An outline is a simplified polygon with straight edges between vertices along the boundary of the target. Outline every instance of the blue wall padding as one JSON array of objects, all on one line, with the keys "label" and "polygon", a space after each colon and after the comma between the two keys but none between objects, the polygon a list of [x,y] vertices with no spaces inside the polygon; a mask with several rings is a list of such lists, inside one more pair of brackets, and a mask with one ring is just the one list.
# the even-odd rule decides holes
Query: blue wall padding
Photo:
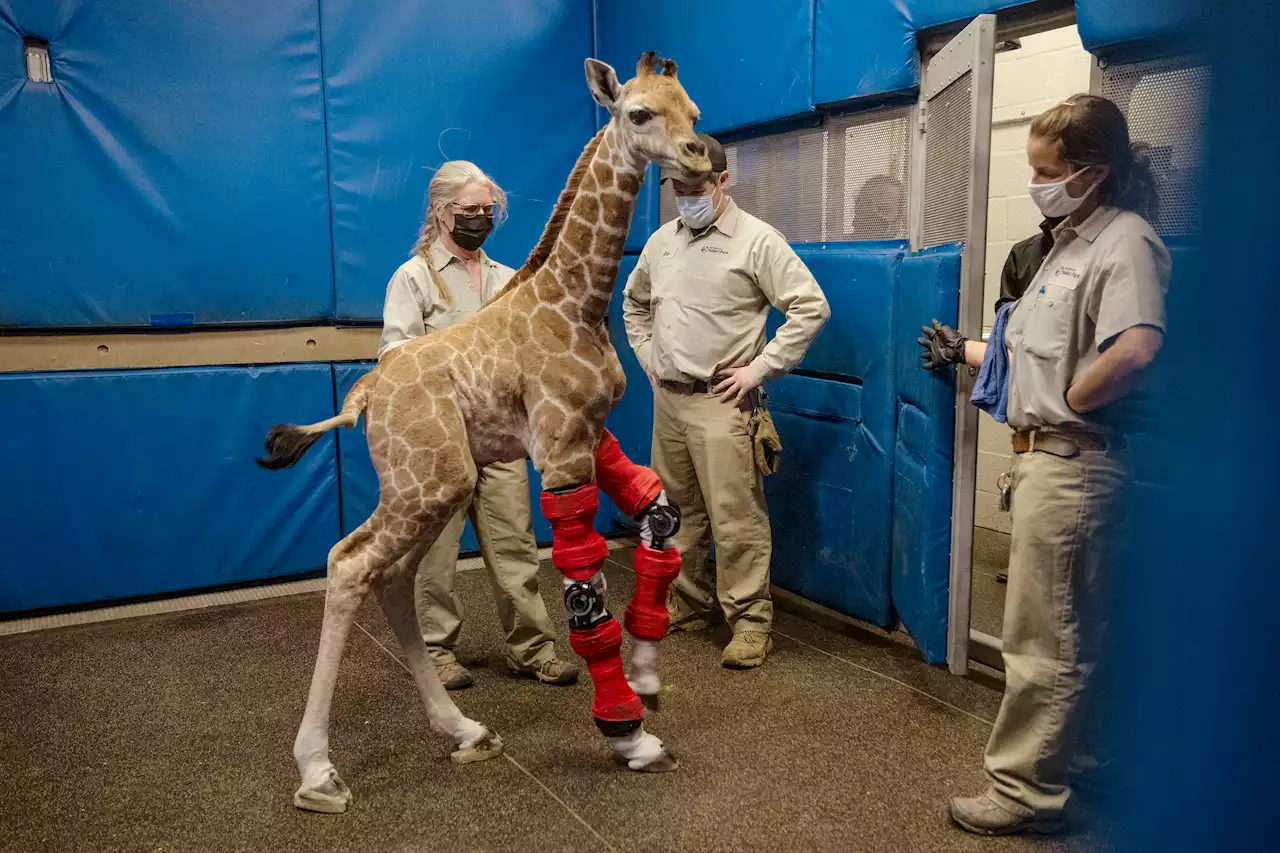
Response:
[{"label": "blue wall padding", "polygon": [[862,423],[863,386],[791,374],[769,385],[770,409],[784,447],[780,472],[765,480],[773,538],[773,583],[819,603],[884,627],[892,624],[889,567],[890,492],[888,449],[872,442]]},{"label": "blue wall padding", "polygon": [[1197,10],[1195,0],[1128,0],[1120,4],[1107,0],[1076,0],[1077,27],[1084,47],[1088,50],[1105,54],[1110,52],[1107,48],[1150,40],[1162,40],[1184,34],[1195,24]]},{"label": "blue wall padding", "polygon": [[916,31],[907,9],[902,4],[885,1],[871,3],[851,3],[846,0],[816,0],[813,93],[816,104],[833,103],[873,95],[910,89],[918,85],[919,77]]},{"label": "blue wall padding", "polygon": [[948,603],[954,415],[954,373],[938,374],[921,369],[919,344],[920,328],[934,318],[954,326],[957,320],[960,273],[960,249],[955,245],[906,256],[901,262],[892,336],[898,420],[893,454],[892,595],[894,607],[928,662],[945,662]]},{"label": "blue wall padding", "polygon": [[547,0],[449,4],[422,0],[372,4],[349,0],[324,0],[321,9],[330,160],[337,316],[342,319],[380,319],[386,283],[412,249],[424,211],[428,182],[438,166],[447,159],[471,159],[492,175],[510,196],[510,217],[485,246],[495,259],[518,269],[539,237],[576,158],[594,133],[593,102],[585,82],[583,61],[592,51],[590,4],[582,0]]},{"label": "blue wall padding", "polygon": [[[839,381],[802,376],[791,376],[770,385],[770,403],[784,448],[780,473],[766,480],[774,539],[774,577],[777,584],[838,610],[883,626],[893,623],[889,587],[889,542],[894,424],[891,321],[897,270],[904,247],[898,243],[797,246],[797,252],[821,285],[831,307],[831,318],[800,364],[801,371],[844,379]],[[782,317],[775,311],[770,319],[771,335]]]},{"label": "blue wall padding", "polygon": [[0,375],[0,411],[22,415],[8,418],[4,440],[4,489],[0,490],[0,525],[7,550],[0,564],[0,613],[62,606],[242,582],[322,569],[339,529],[336,457],[332,438],[325,437],[292,469],[272,473],[254,465],[269,426],[284,422],[310,422],[333,416],[332,375],[329,364],[259,368],[205,368]]},{"label": "blue wall padding", "polygon": [[792,116],[812,110],[813,76],[812,2],[781,2],[777,0],[713,0],[692,4],[677,0],[654,0],[640,5],[632,0],[597,0],[597,36],[599,57],[613,66],[624,83],[634,75],[638,57],[649,49],[678,61],[679,77],[703,115],[697,129],[712,133]]},{"label": "blue wall padding", "polygon": [[[333,308],[323,107],[321,95],[318,18],[315,0],[285,0],[237,12],[214,2],[159,5],[145,0],[97,3],[74,0],[0,0],[0,199],[0,327],[148,326],[155,320],[217,325],[330,317]],[[25,35],[49,40],[54,84],[28,83],[22,50]]]},{"label": "blue wall padding", "polygon": [[[370,459],[365,432],[364,416],[353,430],[341,430],[338,439],[338,456],[340,461],[342,505],[342,535],[349,534],[370,516],[378,503],[379,489],[375,470]],[[373,362],[334,364],[334,405],[339,407],[353,385],[373,367]],[[553,531],[538,507],[541,490],[540,476],[530,463],[530,491],[534,531],[539,543],[551,543]],[[602,494],[596,527],[603,533],[614,533],[613,508]],[[460,548],[464,552],[478,552],[479,546],[469,519],[465,526]]]}]

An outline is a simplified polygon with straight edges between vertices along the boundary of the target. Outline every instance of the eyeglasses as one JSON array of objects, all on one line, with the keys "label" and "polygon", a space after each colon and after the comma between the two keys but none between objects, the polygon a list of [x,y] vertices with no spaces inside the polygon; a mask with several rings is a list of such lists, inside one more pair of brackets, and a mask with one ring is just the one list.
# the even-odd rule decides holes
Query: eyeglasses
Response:
[{"label": "eyeglasses", "polygon": [[463,205],[456,202],[450,203],[455,211],[463,216],[470,217],[480,216],[491,217],[493,216],[497,206],[493,204],[482,205],[478,204]]}]

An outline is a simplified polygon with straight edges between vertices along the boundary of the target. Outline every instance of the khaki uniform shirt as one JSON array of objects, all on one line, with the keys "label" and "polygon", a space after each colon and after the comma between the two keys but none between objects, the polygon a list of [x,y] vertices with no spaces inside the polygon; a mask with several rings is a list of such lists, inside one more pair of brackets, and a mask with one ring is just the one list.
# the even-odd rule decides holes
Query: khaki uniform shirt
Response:
[{"label": "khaki uniform shirt", "polygon": [[1164,299],[1172,267],[1168,249],[1141,215],[1101,205],[1078,228],[1064,223],[1054,229],[1054,244],[1008,320],[1005,342],[1011,353],[1008,423],[1017,430],[1054,426],[1107,432],[1097,416],[1111,407],[1084,415],[1073,412],[1064,401],[1067,389],[1124,330],[1143,325],[1165,330]]},{"label": "khaki uniform shirt", "polygon": [[[829,306],[815,278],[777,230],[731,203],[714,224],[696,235],[680,218],[665,224],[649,239],[624,290],[624,318],[628,339],[642,366],[658,379],[686,383],[696,380],[712,382],[724,368],[748,365],[760,380],[776,378],[795,367],[830,315]],[[766,320],[771,305],[786,313],[786,321],[766,346]]]},{"label": "khaki uniform shirt", "polygon": [[454,255],[437,240],[429,249],[430,263],[449,292],[449,300],[441,294],[428,266],[428,261],[416,254],[399,268],[389,282],[384,307],[384,327],[380,342],[379,357],[389,350],[416,337],[445,328],[474,314],[514,276],[514,270],[491,259],[481,251],[483,292],[478,292],[464,261]]}]

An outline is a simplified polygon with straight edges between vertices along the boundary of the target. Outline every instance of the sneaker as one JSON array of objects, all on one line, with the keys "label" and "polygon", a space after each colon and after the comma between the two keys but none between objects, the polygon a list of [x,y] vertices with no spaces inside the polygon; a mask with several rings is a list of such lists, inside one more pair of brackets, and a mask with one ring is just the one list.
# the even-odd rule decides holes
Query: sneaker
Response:
[{"label": "sneaker", "polygon": [[722,666],[741,669],[757,667],[762,664],[773,647],[772,639],[768,633],[759,631],[742,631],[735,634],[732,640],[722,654]]},{"label": "sneaker", "polygon": [[470,672],[455,660],[434,664],[438,675],[446,690],[460,690],[473,685],[473,678]]},{"label": "sneaker", "polygon": [[522,677],[535,678],[542,683],[557,686],[566,686],[574,683],[578,680],[579,671],[576,666],[554,657],[534,668],[520,668],[509,661],[508,666],[512,673]]},{"label": "sneaker", "polygon": [[988,795],[973,798],[953,798],[950,803],[951,818],[962,829],[975,834],[987,836],[1000,836],[1018,834],[1055,834],[1064,828],[1063,818],[1039,818],[1017,814],[1003,807]]}]

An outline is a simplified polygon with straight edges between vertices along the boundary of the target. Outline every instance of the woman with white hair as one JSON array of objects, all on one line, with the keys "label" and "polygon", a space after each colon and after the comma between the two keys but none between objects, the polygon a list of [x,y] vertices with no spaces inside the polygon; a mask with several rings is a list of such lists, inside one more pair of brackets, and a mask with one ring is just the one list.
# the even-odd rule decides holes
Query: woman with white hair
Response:
[{"label": "woman with white hair", "polygon": [[[454,691],[471,685],[473,678],[454,656],[463,616],[454,585],[459,544],[466,517],[470,516],[492,584],[507,645],[507,666],[515,673],[556,685],[572,684],[578,676],[577,668],[556,658],[553,628],[536,582],[539,563],[532,522],[527,469],[524,460],[490,465],[479,470],[475,496],[445,528],[422,562],[416,580],[417,611],[427,650],[445,687]],[[473,314],[506,284],[516,271],[489,258],[481,248],[495,224],[505,214],[506,194],[477,165],[463,160],[443,163],[430,181],[426,216],[411,258],[398,269],[388,285],[379,358],[412,338],[436,332]]]}]

